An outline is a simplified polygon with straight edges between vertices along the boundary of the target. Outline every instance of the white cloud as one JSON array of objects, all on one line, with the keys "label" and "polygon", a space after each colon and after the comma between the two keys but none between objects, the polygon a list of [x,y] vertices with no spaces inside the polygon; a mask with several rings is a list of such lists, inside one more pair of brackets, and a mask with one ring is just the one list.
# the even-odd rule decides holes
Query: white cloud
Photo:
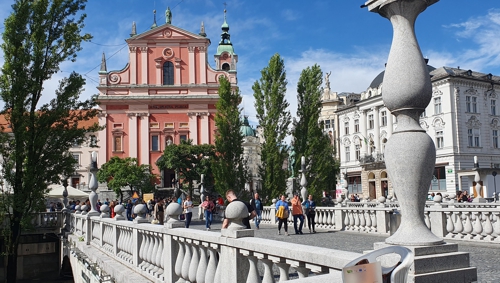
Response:
[{"label": "white cloud", "polygon": [[284,19],[288,21],[294,21],[300,18],[300,14],[296,11],[289,9],[284,9],[281,14]]},{"label": "white cloud", "polygon": [[[445,26],[446,29],[454,30],[457,40],[464,41],[468,43],[467,47],[454,51],[452,55],[444,53],[444,56],[454,65],[461,65],[465,69],[470,69],[478,71],[492,72],[488,70],[500,68],[500,9],[490,9],[486,15],[471,18],[466,21],[461,23],[457,23]],[[473,43],[473,48],[468,44]]]}]

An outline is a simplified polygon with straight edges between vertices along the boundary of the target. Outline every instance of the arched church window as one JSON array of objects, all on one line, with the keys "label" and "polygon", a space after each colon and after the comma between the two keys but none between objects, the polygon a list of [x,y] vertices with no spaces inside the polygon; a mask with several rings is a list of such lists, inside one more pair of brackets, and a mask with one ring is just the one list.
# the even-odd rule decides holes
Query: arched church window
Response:
[{"label": "arched church window", "polygon": [[174,70],[173,63],[169,61],[168,61],[163,64],[163,85],[173,85],[174,83]]},{"label": "arched church window", "polygon": [[225,71],[229,71],[230,69],[230,65],[228,63],[224,63],[222,66],[222,70]]}]

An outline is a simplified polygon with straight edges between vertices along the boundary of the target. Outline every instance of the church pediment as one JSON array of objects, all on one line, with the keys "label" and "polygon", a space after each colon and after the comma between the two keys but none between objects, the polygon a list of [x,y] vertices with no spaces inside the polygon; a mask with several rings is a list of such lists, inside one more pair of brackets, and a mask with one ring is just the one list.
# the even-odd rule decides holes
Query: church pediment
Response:
[{"label": "church pediment", "polygon": [[165,25],[160,26],[137,35],[126,40],[129,44],[133,41],[136,42],[140,40],[143,41],[168,39],[173,40],[202,40],[206,42],[207,38],[190,32],[172,25],[168,24],[163,24]]}]

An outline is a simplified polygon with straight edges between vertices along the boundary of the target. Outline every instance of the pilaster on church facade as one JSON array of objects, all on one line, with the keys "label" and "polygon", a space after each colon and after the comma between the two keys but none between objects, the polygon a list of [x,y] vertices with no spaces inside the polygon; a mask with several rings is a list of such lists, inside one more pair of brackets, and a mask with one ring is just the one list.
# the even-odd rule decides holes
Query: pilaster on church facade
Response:
[{"label": "pilaster on church facade", "polygon": [[[171,178],[169,168],[157,168],[156,163],[167,146],[180,143],[184,140],[192,140],[192,144],[213,144],[214,142],[216,104],[219,98],[218,91],[220,78],[225,77],[236,87],[237,78],[235,69],[236,57],[232,44],[222,43],[224,51],[214,54],[214,58],[219,59],[221,55],[231,59],[234,67],[227,69],[225,65],[217,65],[213,68],[209,65],[207,52],[210,42],[203,30],[199,35],[168,23],[158,26],[154,25],[150,30],[140,34],[132,33],[130,38],[126,39],[129,53],[128,60],[121,70],[107,71],[104,53],[99,74],[98,99],[101,109],[99,124],[106,127],[99,135],[99,160],[100,166],[114,156],[137,158],[140,164],[151,164],[154,173],[161,176],[163,187],[169,187]],[[225,18],[223,28],[224,37],[229,37],[229,28]]]}]

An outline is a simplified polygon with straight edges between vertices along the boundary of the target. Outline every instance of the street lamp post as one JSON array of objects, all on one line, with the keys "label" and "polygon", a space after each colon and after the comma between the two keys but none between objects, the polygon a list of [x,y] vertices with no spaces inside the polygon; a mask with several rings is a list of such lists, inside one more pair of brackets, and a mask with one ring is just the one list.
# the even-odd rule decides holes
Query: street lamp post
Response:
[{"label": "street lamp post", "polygon": [[494,178],[494,200],[496,203],[497,199],[496,183],[496,177],[497,173],[498,172],[494,171],[493,170],[492,175]]}]

